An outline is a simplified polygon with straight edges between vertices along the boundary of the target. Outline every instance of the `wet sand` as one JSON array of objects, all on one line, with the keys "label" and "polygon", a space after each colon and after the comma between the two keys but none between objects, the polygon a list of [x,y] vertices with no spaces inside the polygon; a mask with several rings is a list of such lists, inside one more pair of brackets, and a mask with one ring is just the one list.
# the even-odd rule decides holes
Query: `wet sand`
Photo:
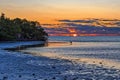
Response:
[{"label": "wet sand", "polygon": [[[29,48],[24,50],[23,50],[20,52],[7,51],[5,50],[0,49],[0,79],[3,80],[119,80],[120,78],[120,71],[119,69],[111,68],[105,68],[105,67],[94,64],[86,64],[87,60],[79,61],[75,58],[66,57],[62,55],[53,54],[49,53],[43,54],[31,50],[36,48]],[[3,44],[3,45],[7,45],[7,49],[10,45],[8,43],[7,44]],[[27,52],[27,54],[24,54],[24,52]],[[100,64],[102,64],[101,62]]]},{"label": "wet sand", "polygon": [[99,66],[101,66],[105,68],[111,68],[120,69],[120,62],[119,61],[115,61],[106,59],[101,59],[97,58],[99,59],[95,58],[81,58],[71,57],[63,55],[56,54],[52,53],[46,53],[42,54],[37,51],[33,51],[29,50],[31,51],[27,50],[22,50],[20,51],[24,52],[28,54],[31,54],[37,56],[41,56],[50,58],[55,59],[65,59],[71,61],[73,61],[77,63],[81,63],[92,64]]}]

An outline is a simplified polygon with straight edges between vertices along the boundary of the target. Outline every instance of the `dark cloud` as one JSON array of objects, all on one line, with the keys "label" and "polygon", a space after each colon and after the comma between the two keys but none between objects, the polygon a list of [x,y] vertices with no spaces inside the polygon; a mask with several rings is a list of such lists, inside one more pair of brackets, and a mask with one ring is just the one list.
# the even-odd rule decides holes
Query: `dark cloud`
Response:
[{"label": "dark cloud", "polygon": [[65,20],[57,20],[60,22],[71,22],[71,20],[63,19]]},{"label": "dark cloud", "polygon": [[119,26],[117,27],[120,27],[120,22],[116,22],[115,24]]},{"label": "dark cloud", "polygon": [[120,21],[119,19],[102,19],[102,21]]},{"label": "dark cloud", "polygon": [[58,21],[63,23],[55,24],[45,24],[43,25],[48,26],[53,26],[48,28],[46,26],[45,28],[45,30],[50,34],[58,34],[56,35],[61,34],[71,34],[72,31],[72,33],[83,34],[104,34],[108,35],[109,34],[113,34],[120,35],[120,21],[116,19],[111,20],[103,19],[93,19],[77,20],[69,20],[66,19],[62,20],[58,20]]},{"label": "dark cloud", "polygon": [[77,34],[120,34],[120,27],[110,27],[112,28],[106,27],[99,27],[87,25],[82,25],[74,24],[70,23],[72,24],[67,24],[73,27],[71,27],[67,26],[69,27],[59,28],[60,27],[54,28],[46,28],[46,30],[47,30],[49,34],[61,34],[66,33],[64,34],[68,34],[71,32],[68,30],[75,30]]},{"label": "dark cloud", "polygon": [[75,22],[84,23],[92,23],[97,21],[95,20],[57,20],[60,22],[70,22],[77,23]]},{"label": "dark cloud", "polygon": [[57,20],[60,22],[65,23],[69,25],[74,24],[72,25],[78,24],[78,23],[82,25],[86,25],[93,26],[93,25],[97,27],[120,27],[120,20],[116,19],[109,19],[111,20],[107,19],[91,19],[77,20],[73,20],[65,19],[63,20]]}]

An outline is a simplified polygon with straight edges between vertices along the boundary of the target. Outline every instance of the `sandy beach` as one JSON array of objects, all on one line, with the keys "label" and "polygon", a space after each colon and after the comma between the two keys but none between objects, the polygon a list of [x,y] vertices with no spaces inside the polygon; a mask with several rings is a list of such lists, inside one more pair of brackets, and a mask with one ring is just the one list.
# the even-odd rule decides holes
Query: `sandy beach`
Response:
[{"label": "sandy beach", "polygon": [[120,0],[0,0],[0,80],[120,80]]},{"label": "sandy beach", "polygon": [[[11,48],[11,44],[13,48],[17,46],[22,44],[14,43],[2,43],[0,46],[1,46],[0,51],[0,79],[3,80],[119,80],[120,78],[120,70],[115,68],[110,67],[112,68],[103,67],[102,64],[103,63],[98,63],[102,65],[98,65],[89,63],[90,64],[86,63],[87,61],[87,60],[77,62],[76,59],[69,59],[64,56],[64,57],[59,55],[59,56],[55,54],[47,53],[45,54],[35,53],[35,51],[31,52],[32,50],[32,48],[27,48],[29,49],[22,50],[22,52],[16,52],[4,50],[2,49],[7,48]],[[33,42],[34,43],[28,42],[30,43],[23,42],[22,45],[31,45],[35,43]],[[27,52],[27,54],[23,53],[26,52]],[[3,46],[4,44],[4,48]],[[34,47],[33,49],[35,49]],[[36,43],[37,45],[37,42]]]}]

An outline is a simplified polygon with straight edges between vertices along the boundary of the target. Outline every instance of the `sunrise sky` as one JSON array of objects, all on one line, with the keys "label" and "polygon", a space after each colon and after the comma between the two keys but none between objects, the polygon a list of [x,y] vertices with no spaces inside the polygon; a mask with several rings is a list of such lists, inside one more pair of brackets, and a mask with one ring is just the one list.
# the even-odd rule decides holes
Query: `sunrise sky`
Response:
[{"label": "sunrise sky", "polygon": [[0,0],[0,12],[3,13],[1,12],[5,13],[7,17],[14,18],[18,17],[21,18],[25,18],[29,20],[36,21],[40,22],[40,23],[45,29],[49,35],[56,36],[94,36],[105,35],[109,35],[113,36],[116,35],[120,35],[120,0]]},{"label": "sunrise sky", "polygon": [[120,19],[120,0],[0,0],[0,12],[4,12],[8,17],[15,18],[15,17],[26,18],[32,20],[36,20],[40,22],[41,24],[52,23],[56,23],[56,20],[67,19],[73,19],[90,18],[99,18],[116,19]]}]

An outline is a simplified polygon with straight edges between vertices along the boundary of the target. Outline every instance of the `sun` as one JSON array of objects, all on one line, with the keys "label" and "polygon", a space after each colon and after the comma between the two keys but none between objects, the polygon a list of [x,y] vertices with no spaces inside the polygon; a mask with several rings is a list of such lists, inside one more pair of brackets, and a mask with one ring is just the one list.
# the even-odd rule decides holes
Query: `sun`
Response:
[{"label": "sun", "polygon": [[73,34],[73,37],[76,37],[77,35],[78,34]]}]

